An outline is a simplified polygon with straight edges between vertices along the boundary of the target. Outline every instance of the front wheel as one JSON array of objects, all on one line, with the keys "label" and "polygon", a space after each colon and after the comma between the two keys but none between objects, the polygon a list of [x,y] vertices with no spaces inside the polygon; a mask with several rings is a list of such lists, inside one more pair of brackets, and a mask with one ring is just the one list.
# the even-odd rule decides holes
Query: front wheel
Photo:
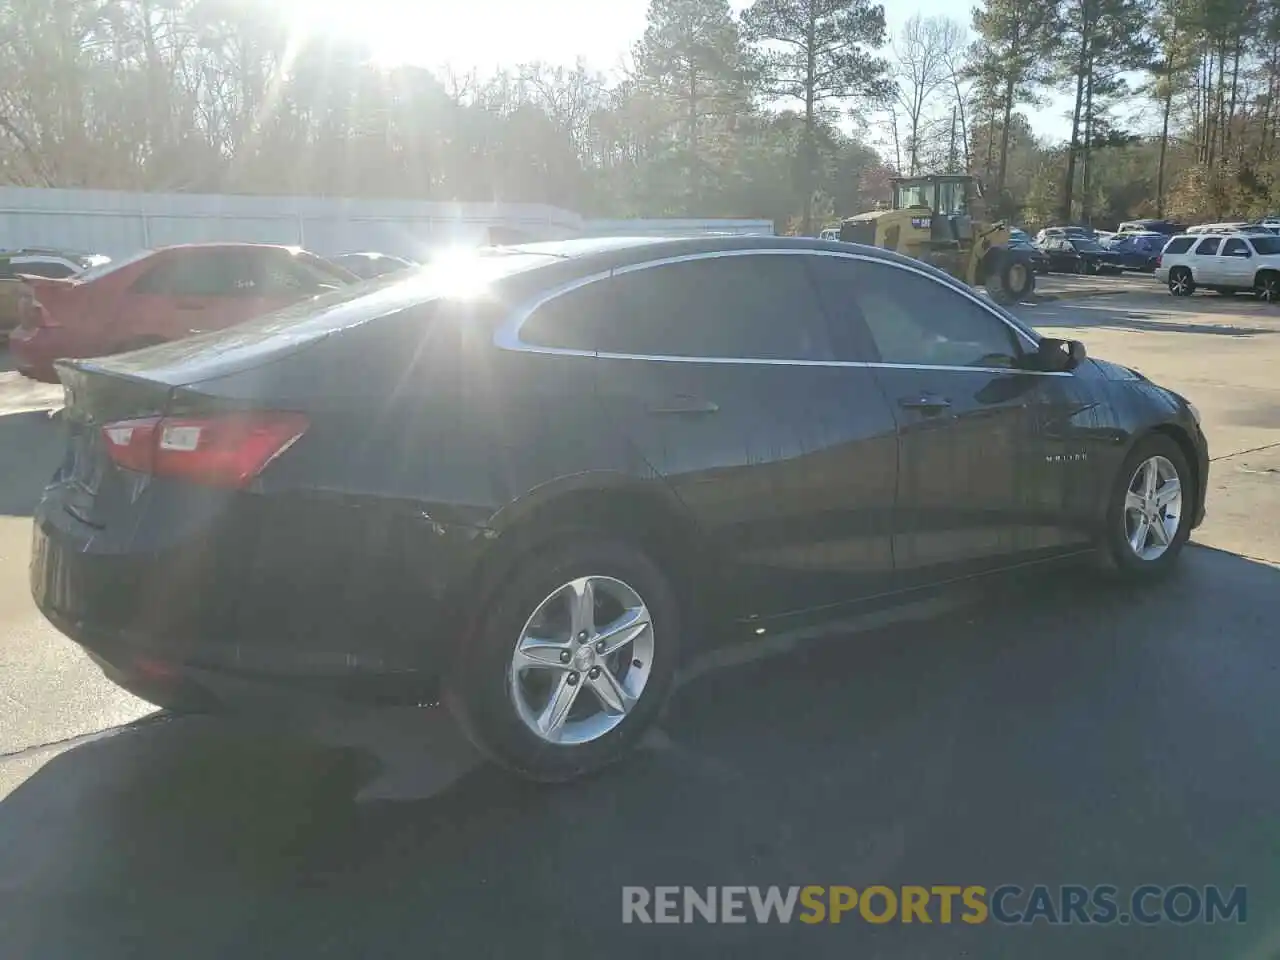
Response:
[{"label": "front wheel", "polygon": [[1107,511],[1105,537],[1100,547],[1104,567],[1130,580],[1151,580],[1165,574],[1175,563],[1189,537],[1195,481],[1181,448],[1169,437],[1157,434],[1142,439],[1125,460],[1113,484]]},{"label": "front wheel", "polygon": [[992,298],[1002,304],[1014,304],[1026,299],[1035,290],[1035,274],[1027,262],[1019,259],[1007,258],[995,266],[987,278],[986,285]]},{"label": "front wheel", "polygon": [[1259,277],[1255,288],[1257,297],[1265,302],[1272,303],[1280,302],[1280,274],[1267,273]]},{"label": "front wheel", "polygon": [[586,536],[569,539],[527,558],[508,580],[478,626],[447,685],[446,700],[477,747],[511,771],[534,781],[559,782],[586,775],[618,760],[636,744],[657,717],[673,685],[681,628],[677,599],[663,572],[642,552],[628,544]]}]

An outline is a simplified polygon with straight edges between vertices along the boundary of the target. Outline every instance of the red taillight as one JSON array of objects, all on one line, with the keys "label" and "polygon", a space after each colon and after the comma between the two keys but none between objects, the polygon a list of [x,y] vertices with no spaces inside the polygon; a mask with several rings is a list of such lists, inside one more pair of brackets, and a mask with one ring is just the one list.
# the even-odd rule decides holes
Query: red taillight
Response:
[{"label": "red taillight", "polygon": [[303,435],[309,425],[306,417],[296,413],[274,412],[253,412],[228,414],[202,418],[151,418],[114,422],[101,428],[109,456],[116,464],[131,470],[225,488],[242,488]]}]

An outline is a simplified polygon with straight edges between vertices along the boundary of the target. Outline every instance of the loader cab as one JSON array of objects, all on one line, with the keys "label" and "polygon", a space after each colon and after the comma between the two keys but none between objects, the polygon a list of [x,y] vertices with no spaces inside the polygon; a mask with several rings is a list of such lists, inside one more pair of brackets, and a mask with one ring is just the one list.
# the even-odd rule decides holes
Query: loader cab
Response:
[{"label": "loader cab", "polygon": [[893,192],[893,209],[898,210],[921,210],[921,215],[912,217],[912,226],[928,232],[928,239],[932,244],[949,245],[973,241],[973,220],[981,218],[983,190],[980,181],[974,177],[962,175],[938,175],[920,177],[898,178],[891,180]]}]

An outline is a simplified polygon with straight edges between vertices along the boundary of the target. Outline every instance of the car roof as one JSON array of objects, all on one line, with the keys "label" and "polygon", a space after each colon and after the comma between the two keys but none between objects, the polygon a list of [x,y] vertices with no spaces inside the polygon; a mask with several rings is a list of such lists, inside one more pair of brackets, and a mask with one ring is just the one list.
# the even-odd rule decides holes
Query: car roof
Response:
[{"label": "car roof", "polygon": [[151,252],[156,253],[164,250],[185,249],[280,249],[293,253],[302,252],[303,248],[295,245],[236,241],[205,241],[199,242],[172,244],[154,248]]},{"label": "car roof", "polygon": [[496,253],[503,251],[540,254],[564,261],[576,261],[601,268],[619,266],[659,259],[722,252],[791,249],[850,253],[855,250],[862,256],[923,269],[949,279],[949,275],[921,261],[879,247],[814,238],[761,235],[729,235],[725,234],[676,237],[657,236],[582,238],[568,240],[539,242],[503,247],[488,248]]}]

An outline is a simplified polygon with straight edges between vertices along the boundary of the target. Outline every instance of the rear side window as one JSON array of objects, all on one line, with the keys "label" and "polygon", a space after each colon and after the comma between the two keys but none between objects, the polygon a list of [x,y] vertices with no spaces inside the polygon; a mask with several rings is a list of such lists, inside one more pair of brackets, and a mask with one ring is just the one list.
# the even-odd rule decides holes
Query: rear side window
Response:
[{"label": "rear side window", "polygon": [[1169,241],[1163,250],[1163,254],[1185,254],[1190,248],[1194,238],[1190,237],[1178,237]]},{"label": "rear side window", "polygon": [[1195,251],[1196,255],[1216,255],[1222,242],[1220,237],[1211,237],[1200,241]]},{"label": "rear side window", "polygon": [[613,321],[612,285],[605,279],[599,279],[557,295],[533,311],[520,328],[520,340],[531,345],[560,349],[596,351],[600,328]]},{"label": "rear side window", "polygon": [[238,250],[192,249],[172,252],[135,282],[132,289],[136,293],[182,297],[257,296],[257,278],[253,258]]},{"label": "rear side window", "polygon": [[711,257],[632,270],[616,274],[611,281],[613,317],[599,331],[598,348],[601,353],[736,359],[831,360],[825,318],[801,256],[757,254]]},{"label": "rear side window", "polygon": [[13,264],[13,273],[22,274],[54,279],[63,279],[71,276],[76,272],[74,268],[68,264],[55,261],[34,261],[26,263],[18,262]]}]

